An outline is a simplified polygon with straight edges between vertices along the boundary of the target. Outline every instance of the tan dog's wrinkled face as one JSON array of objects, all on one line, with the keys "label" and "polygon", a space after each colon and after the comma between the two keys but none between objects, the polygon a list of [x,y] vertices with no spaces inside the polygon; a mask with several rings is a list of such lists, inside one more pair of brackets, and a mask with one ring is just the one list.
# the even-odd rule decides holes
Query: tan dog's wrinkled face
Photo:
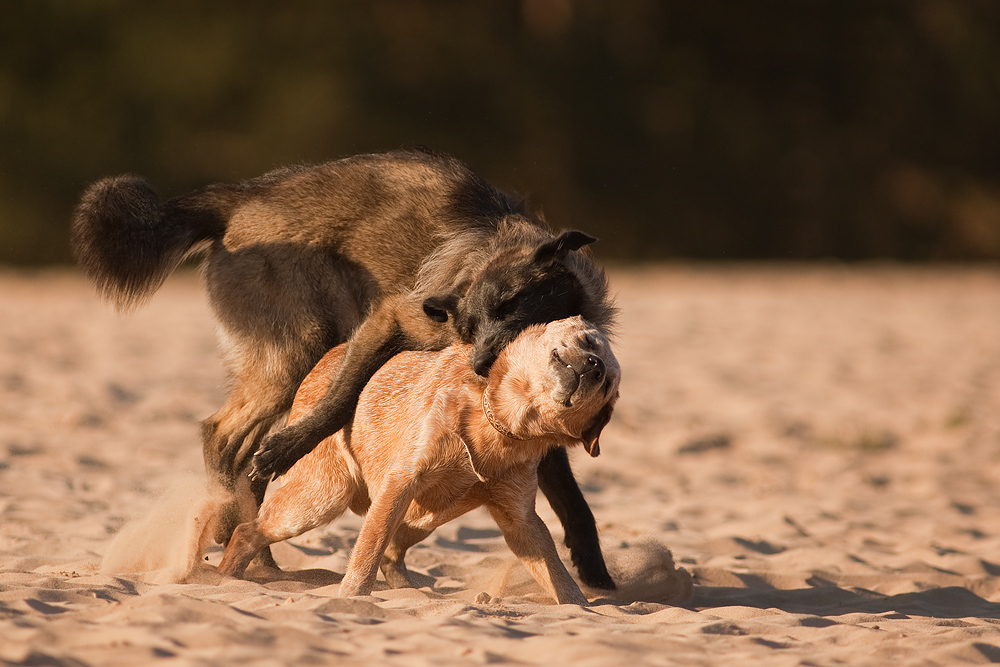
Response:
[{"label": "tan dog's wrinkled face", "polygon": [[594,457],[599,454],[598,438],[602,429],[609,421],[618,393],[621,371],[606,336],[578,316],[528,328],[503,351],[489,375],[490,400],[495,404],[502,402],[512,430],[521,435],[565,435],[582,440],[589,453]]}]

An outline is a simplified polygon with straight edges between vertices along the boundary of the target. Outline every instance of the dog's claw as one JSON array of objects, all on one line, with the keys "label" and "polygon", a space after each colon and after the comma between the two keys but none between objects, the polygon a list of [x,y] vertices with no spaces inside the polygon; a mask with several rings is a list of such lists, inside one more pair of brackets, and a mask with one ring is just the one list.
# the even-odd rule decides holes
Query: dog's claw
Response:
[{"label": "dog's claw", "polygon": [[262,480],[272,481],[274,479],[270,476],[265,474],[263,470],[259,467],[255,457],[252,463],[250,471],[248,472],[248,476],[251,482],[255,482]]},{"label": "dog's claw", "polygon": [[269,437],[263,441],[260,447],[253,457],[250,475],[251,480],[265,480],[272,481],[277,477],[287,471],[290,466],[288,466],[283,469],[280,461],[282,452],[275,445],[273,438]]},{"label": "dog's claw", "polygon": [[272,481],[285,472],[284,470],[279,470],[272,460],[263,459],[255,456],[250,474],[251,481],[263,480]]},{"label": "dog's claw", "polygon": [[270,435],[263,440],[258,450],[253,456],[250,477],[254,480],[258,479],[271,481],[284,474],[301,458],[311,450],[304,449],[300,440],[282,430]]}]

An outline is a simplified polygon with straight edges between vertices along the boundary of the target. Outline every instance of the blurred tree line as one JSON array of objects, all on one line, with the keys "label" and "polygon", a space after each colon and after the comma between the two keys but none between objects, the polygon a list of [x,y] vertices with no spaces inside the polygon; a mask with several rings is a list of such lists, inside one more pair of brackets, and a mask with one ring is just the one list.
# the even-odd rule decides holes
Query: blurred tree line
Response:
[{"label": "blurred tree line", "polygon": [[144,175],[167,197],[211,182],[247,178],[283,164],[324,161],[359,152],[422,145],[456,154],[500,187],[526,195],[556,227],[578,227],[601,237],[599,255],[619,259],[692,258],[957,260],[1000,258],[1000,3],[990,0],[706,0],[544,0],[463,2],[388,0],[365,2],[239,1],[6,0],[0,30],[0,262],[54,263],[70,258],[65,235],[72,204],[89,181],[126,171]]}]

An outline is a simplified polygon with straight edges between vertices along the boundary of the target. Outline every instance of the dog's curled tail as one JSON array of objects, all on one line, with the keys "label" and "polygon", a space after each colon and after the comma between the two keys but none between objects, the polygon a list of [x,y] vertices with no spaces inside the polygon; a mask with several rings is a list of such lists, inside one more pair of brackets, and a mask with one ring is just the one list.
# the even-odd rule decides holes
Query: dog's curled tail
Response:
[{"label": "dog's curled tail", "polygon": [[209,188],[161,203],[150,185],[142,178],[130,174],[99,180],[86,190],[75,210],[71,226],[71,242],[74,256],[99,293],[121,311],[127,311],[145,302],[190,252],[197,250],[200,243],[223,236],[231,209],[229,193]]}]

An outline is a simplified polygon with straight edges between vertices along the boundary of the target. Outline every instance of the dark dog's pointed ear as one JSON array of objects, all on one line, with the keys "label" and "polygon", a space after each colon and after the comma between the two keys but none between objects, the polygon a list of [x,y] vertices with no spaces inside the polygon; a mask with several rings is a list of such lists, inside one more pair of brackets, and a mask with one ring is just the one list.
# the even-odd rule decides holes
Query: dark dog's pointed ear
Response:
[{"label": "dark dog's pointed ear", "polygon": [[586,451],[593,457],[599,456],[600,452],[599,438],[605,426],[609,423],[613,410],[612,404],[608,402],[595,417],[591,424],[586,428],[581,436]]},{"label": "dark dog's pointed ear", "polygon": [[453,293],[427,297],[423,303],[423,310],[427,317],[433,321],[442,323],[447,322],[450,315],[453,319],[457,313],[457,305],[459,297]]},{"label": "dark dog's pointed ear", "polygon": [[597,241],[597,239],[579,231],[572,230],[564,232],[557,237],[540,245],[536,250],[534,256],[536,260],[544,260],[552,258],[563,258],[568,252],[578,250],[583,247]]}]

